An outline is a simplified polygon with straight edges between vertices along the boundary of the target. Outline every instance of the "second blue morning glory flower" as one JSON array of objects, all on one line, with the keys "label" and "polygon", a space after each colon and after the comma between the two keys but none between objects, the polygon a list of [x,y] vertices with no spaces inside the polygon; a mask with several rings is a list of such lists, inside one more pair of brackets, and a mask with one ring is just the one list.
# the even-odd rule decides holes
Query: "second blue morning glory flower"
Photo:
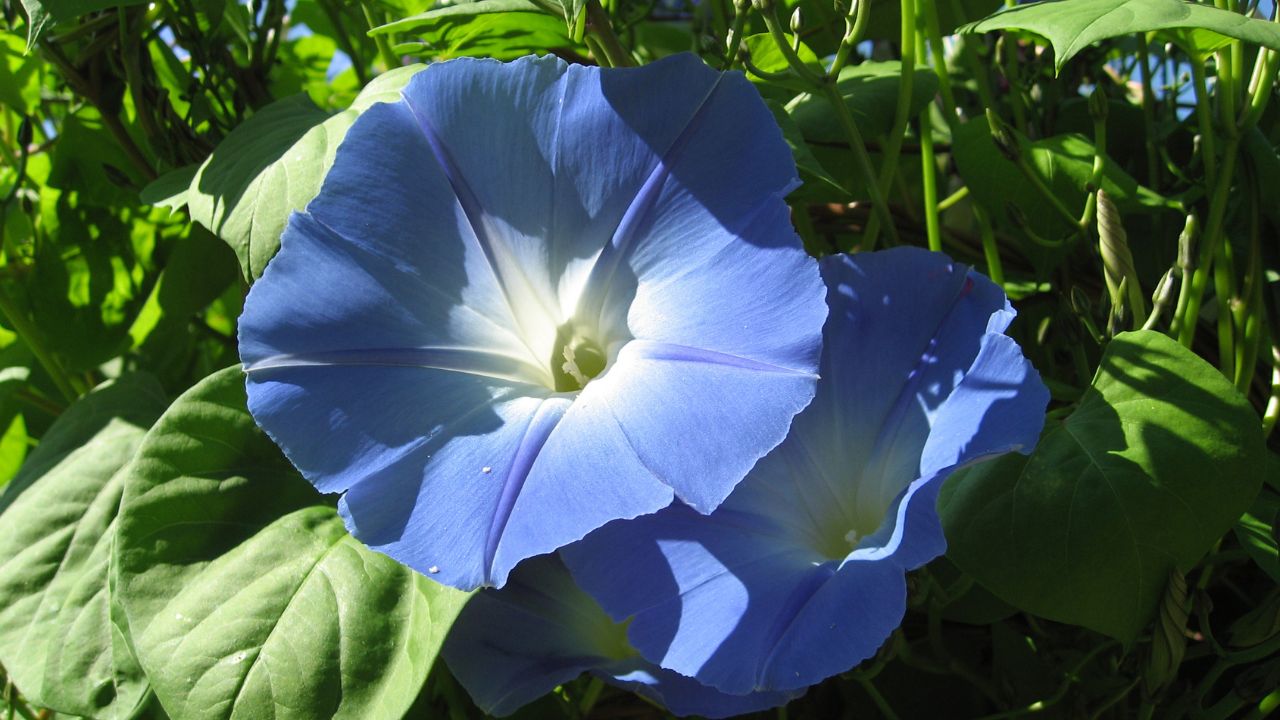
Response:
[{"label": "second blue morning glory flower", "polygon": [[338,506],[352,533],[370,546],[455,587],[500,586],[520,560],[560,548],[610,521],[655,512],[677,499],[700,512],[713,511],[761,456],[783,440],[793,416],[813,398],[825,305],[817,264],[803,253],[782,198],[797,183],[793,160],[769,112],[743,75],[716,73],[686,54],[628,71],[569,66],[555,58],[526,58],[510,64],[464,59],[430,66],[411,79],[400,101],[372,106],[352,126],[317,199],[289,221],[279,253],[249,294],[239,330],[251,412],[305,476],[323,492],[343,493]]},{"label": "second blue morning glory flower", "polygon": [[645,659],[733,695],[801,689],[852,667],[875,652],[902,620],[906,599],[905,573],[940,555],[946,547],[935,505],[942,482],[957,468],[1004,452],[1031,450],[1041,430],[1049,394],[1015,342],[1003,333],[1014,314],[997,285],[942,255],[913,247],[823,259],[831,314],[826,325],[819,387],[812,404],[797,417],[788,438],[756,467],[719,509],[707,517],[679,504],[641,519],[613,522],[560,552],[575,579],[617,621],[628,621],[628,640]]}]

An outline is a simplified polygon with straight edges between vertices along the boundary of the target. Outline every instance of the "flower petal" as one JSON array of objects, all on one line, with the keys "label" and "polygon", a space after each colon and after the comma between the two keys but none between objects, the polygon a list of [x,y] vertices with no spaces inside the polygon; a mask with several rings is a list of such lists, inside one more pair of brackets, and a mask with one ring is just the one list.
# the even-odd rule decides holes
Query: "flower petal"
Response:
[{"label": "flower petal", "polygon": [[[1002,293],[989,281],[935,253],[902,249],[823,261],[831,314],[826,324],[821,379],[814,402],[797,417],[786,440],[763,460],[716,511],[703,518],[682,504],[636,520],[613,522],[560,552],[577,581],[617,620],[630,618],[629,639],[645,658],[729,693],[800,688],[847,669],[874,653],[901,620],[905,604],[905,572],[937,556],[946,548],[934,506],[941,481],[958,466],[1009,450],[1028,450],[1035,443],[1049,396],[1014,342],[1000,334],[1013,315]],[[613,559],[629,557],[625,569]]]},{"label": "flower petal", "polygon": [[725,717],[779,706],[801,693],[764,693],[741,696],[728,696],[693,680],[645,662],[627,645],[625,628],[613,622],[587,594],[581,592],[555,555],[533,558],[514,573],[509,584],[500,590],[484,590],[472,598],[452,627],[442,653],[452,672],[484,712],[502,717],[588,671],[611,683],[650,697],[678,715],[696,714],[711,717]]},{"label": "flower petal", "polygon": [[628,449],[645,467],[671,487],[682,501],[706,514],[719,505],[757,460],[785,437],[793,415],[807,405],[816,376],[803,370],[760,362],[747,357],[686,346],[637,340],[624,347],[601,389],[628,444]]},{"label": "flower petal", "polygon": [[[875,531],[893,501],[911,481],[921,476],[920,457],[938,410],[972,364],[986,331],[1001,331],[1013,315],[1003,294],[992,282],[941,254],[907,247],[866,254],[830,256],[821,262],[831,314],[824,336],[821,388],[810,408],[796,418],[791,435],[797,447],[788,448],[779,459],[792,469],[778,468],[778,478],[794,477],[794,500],[786,504],[803,524],[815,511],[828,516],[862,535]],[[753,485],[768,496],[752,500],[753,489],[736,499],[742,506],[777,506],[779,490]]]},{"label": "flower petal", "polygon": [[[792,418],[812,397],[824,309],[819,273],[790,228],[782,195],[795,182],[795,166],[771,116],[743,75],[715,73],[689,54],[633,70],[605,71],[531,57],[509,64],[470,59],[436,64],[413,76],[400,102],[375,105],[356,119],[317,198],[289,223],[279,253],[250,293],[241,325],[241,348],[254,415],[308,479],[325,492],[347,492],[340,505],[349,528],[363,541],[453,586],[501,585],[520,560],[564,546],[610,520],[655,512],[678,495],[705,512],[717,505],[755,462],[781,441]],[[558,377],[569,341],[591,343],[613,363],[580,392],[566,390]]]},{"label": "flower petal", "polygon": [[723,510],[704,516],[685,506],[677,504],[657,514],[609,524],[560,552],[579,584],[601,603],[616,621],[632,618],[627,630],[630,642],[646,659],[732,694],[744,694],[760,688],[760,671],[787,619],[835,570],[836,564],[774,532],[771,518]]}]

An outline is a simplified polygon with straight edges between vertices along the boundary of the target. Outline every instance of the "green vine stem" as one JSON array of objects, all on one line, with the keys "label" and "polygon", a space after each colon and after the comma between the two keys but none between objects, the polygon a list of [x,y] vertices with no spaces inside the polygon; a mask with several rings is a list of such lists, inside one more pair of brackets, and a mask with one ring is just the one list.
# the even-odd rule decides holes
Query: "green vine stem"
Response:
[{"label": "green vine stem", "polygon": [[[942,251],[938,200],[937,175],[937,160],[934,149],[931,104],[927,104],[918,116],[921,154],[922,190],[927,241],[930,250]],[[928,11],[920,13],[916,23],[915,32],[917,36],[916,49],[916,61],[923,65],[927,60],[927,31],[923,17]],[[949,123],[951,114],[948,109],[947,114]]]},{"label": "green vine stem", "polygon": [[863,235],[863,250],[874,249],[878,228],[873,226],[878,221],[884,224],[896,242],[896,231],[889,208],[885,200],[885,194],[877,183],[875,171],[862,136],[845,101],[839,92],[835,77],[828,74],[820,76],[802,61],[791,44],[778,18],[775,0],[753,0],[753,6],[759,11],[771,37],[791,69],[803,80],[825,96],[831,105],[846,136],[848,145],[854,156],[856,167],[867,189],[873,208],[873,214]]},{"label": "green vine stem", "polygon": [[1147,175],[1147,185],[1157,189],[1160,185],[1160,165],[1157,146],[1155,142],[1155,99],[1150,66],[1149,39],[1145,34],[1138,34],[1138,55],[1141,85],[1143,94],[1141,106],[1143,114],[1144,131],[1148,141],[1146,145]]},{"label": "green vine stem", "polygon": [[[914,78],[916,54],[916,0],[901,0],[901,31],[900,35],[901,69],[894,123],[885,139],[878,178],[880,195],[887,197],[893,185],[901,149],[909,121]],[[866,233],[868,249],[873,249],[880,219],[878,215],[869,220]]]},{"label": "green vine stem", "polygon": [[[373,38],[381,59],[387,70],[391,70],[403,64],[400,58],[393,52],[387,35],[377,33]],[[367,26],[370,31],[383,24],[375,17],[373,8],[368,0],[361,0],[360,4]]]},{"label": "green vine stem", "polygon": [[968,186],[963,186],[945,198],[938,202],[938,211],[943,212],[949,209],[968,197],[970,193]]},{"label": "green vine stem", "polygon": [[924,24],[924,36],[929,48],[929,53],[932,57],[932,64],[939,83],[939,92],[948,126],[954,128],[959,120],[959,113],[951,83],[950,74],[946,64],[945,48],[942,39],[937,11],[936,2],[923,0],[918,5],[919,14]]},{"label": "green vine stem", "polygon": [[600,4],[599,0],[587,0],[585,7],[587,23],[587,29],[599,44],[612,67],[635,67],[636,63],[630,52],[623,46],[612,27],[611,20]]},{"label": "green vine stem", "polygon": [[1003,288],[1005,279],[996,236],[990,219],[985,210],[975,203],[973,207],[973,212],[979,228],[983,252],[987,268],[987,274],[995,283]]},{"label": "green vine stem", "polygon": [[[862,136],[855,123],[852,114],[834,83],[825,83],[823,91],[835,111],[842,128],[846,135],[847,142],[854,155],[855,162],[871,200],[873,213],[872,219],[878,218],[881,224],[886,228],[896,243],[896,229],[888,206],[878,186],[875,171]],[[876,241],[876,232],[869,221],[863,236],[864,251],[874,249]]]},{"label": "green vine stem", "polygon": [[750,4],[749,0],[734,0],[733,5],[735,13],[728,37],[725,57],[722,62],[722,69],[727,70],[732,69],[738,56]]},{"label": "green vine stem", "polygon": [[1189,293],[1186,305],[1182,309],[1178,340],[1186,347],[1191,347],[1204,294],[1211,275],[1213,261],[1219,254],[1218,246],[1221,242],[1222,230],[1232,177],[1234,173],[1239,137],[1234,135],[1228,140],[1223,160],[1210,202],[1210,211],[1201,240],[1197,268],[1191,272]]},{"label": "green vine stem", "polygon": [[777,14],[777,5],[775,0],[753,0],[753,5],[761,15],[771,38],[786,61],[791,70],[805,82],[814,88],[823,87],[829,84],[834,86],[834,82],[828,82],[828,78],[819,74],[810,67],[800,58],[787,33],[781,24]]},{"label": "green vine stem", "polygon": [[356,50],[354,44],[345,28],[345,24],[342,20],[340,10],[334,0],[318,0],[317,3],[333,27],[335,38],[340,47],[352,60],[352,67],[358,83],[362,88],[369,80],[368,71],[360,55]]},{"label": "green vine stem", "polygon": [[1196,97],[1196,111],[1200,134],[1200,153],[1207,183],[1211,187],[1215,181],[1216,173],[1216,142],[1205,68],[1205,57],[1194,53],[1190,59],[1193,81]]},{"label": "green vine stem", "polygon": [[837,78],[840,72],[847,64],[851,50],[862,40],[870,14],[870,0],[851,0],[851,4],[845,18],[845,32],[842,38],[831,67],[828,72],[828,77]]}]

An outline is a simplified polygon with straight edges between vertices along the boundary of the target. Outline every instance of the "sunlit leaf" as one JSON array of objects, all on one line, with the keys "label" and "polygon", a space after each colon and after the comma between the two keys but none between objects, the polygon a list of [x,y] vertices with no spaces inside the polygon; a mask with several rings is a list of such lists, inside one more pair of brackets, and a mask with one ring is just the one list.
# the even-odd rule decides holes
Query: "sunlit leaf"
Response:
[{"label": "sunlit leaf", "polygon": [[1056,68],[1060,71],[1069,59],[1086,47],[1106,39],[1156,30],[1175,29],[1200,29],[1280,51],[1280,25],[1217,8],[1212,5],[1181,0],[1044,0],[1039,2],[1007,8],[987,18],[960,28],[961,33],[977,33],[1008,29],[1028,30],[1048,39],[1054,48]]},{"label": "sunlit leaf", "polygon": [[316,107],[308,97],[299,95],[280,100],[264,108],[230,133],[195,174],[185,195],[176,190],[178,176],[165,176],[144,190],[144,199],[172,208],[186,202],[191,218],[214,232],[234,249],[245,278],[255,280],[278,249],[279,239],[291,211],[302,209],[318,191],[339,143],[358,113],[377,102],[395,100],[399,89],[420,66],[408,66],[385,73],[370,83],[347,110],[331,116]]},{"label": "sunlit leaf", "polygon": [[353,540],[329,500],[316,493],[293,469],[253,421],[246,408],[243,374],[236,366],[210,376],[174,402],[146,438],[126,476],[117,547],[117,583],[125,625],[160,702],[171,716],[183,718],[265,717],[400,718],[420,688],[465,594],[445,588]]},{"label": "sunlit leaf", "polygon": [[145,698],[147,682],[131,656],[114,646],[107,581],[118,507],[123,488],[121,468],[129,460],[148,427],[165,407],[163,393],[153,379],[132,375],[94,391],[69,408],[45,436],[0,500],[0,661],[29,700],[67,714],[106,718],[126,718]]}]

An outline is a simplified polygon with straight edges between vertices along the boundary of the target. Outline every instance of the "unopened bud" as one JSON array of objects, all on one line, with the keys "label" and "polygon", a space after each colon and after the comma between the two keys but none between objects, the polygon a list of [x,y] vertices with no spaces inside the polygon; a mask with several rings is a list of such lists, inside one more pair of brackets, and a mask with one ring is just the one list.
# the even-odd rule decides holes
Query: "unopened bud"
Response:
[{"label": "unopened bud", "polygon": [[1171,572],[1159,606],[1156,621],[1153,628],[1150,658],[1143,672],[1143,679],[1147,692],[1153,694],[1168,684],[1177,676],[1186,648],[1186,629],[1191,607],[1187,584],[1184,575],[1175,567]]},{"label": "unopened bud", "polygon": [[802,13],[801,9],[798,5],[793,12],[790,19],[790,28],[793,34],[797,35],[797,43],[799,34],[802,26]]},{"label": "unopened bud", "polygon": [[1189,214],[1186,219],[1184,227],[1178,239],[1178,267],[1183,271],[1184,275],[1195,268],[1194,244],[1198,230],[1198,218],[1193,214]]},{"label": "unopened bud", "polygon": [[1145,300],[1141,294],[1133,257],[1127,242],[1127,238],[1118,209],[1105,190],[1099,189],[1096,194],[1097,202],[1096,220],[1099,239],[1099,248],[1104,267],[1104,276],[1113,308],[1125,306],[1126,294],[1131,315],[1141,322],[1146,320]]},{"label": "unopened bud", "polygon": [[1105,279],[1113,303],[1119,304],[1119,286],[1122,280],[1132,272],[1133,261],[1127,245],[1127,237],[1117,208],[1107,193],[1100,190],[1097,194],[1097,209],[1096,216],[1100,253],[1103,259]]}]

